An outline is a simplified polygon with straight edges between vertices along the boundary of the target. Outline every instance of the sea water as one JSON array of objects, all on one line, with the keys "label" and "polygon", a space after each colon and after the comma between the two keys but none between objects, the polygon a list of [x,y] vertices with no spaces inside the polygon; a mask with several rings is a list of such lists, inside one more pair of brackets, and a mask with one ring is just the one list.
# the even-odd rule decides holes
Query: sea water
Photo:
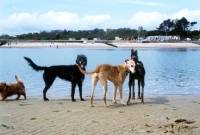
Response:
[{"label": "sea water", "polygon": [[[43,79],[43,71],[36,72],[30,67],[23,57],[25,56],[31,58],[33,62],[40,66],[65,65],[71,65],[75,64],[76,59],[77,55],[82,54],[87,56],[88,62],[86,67],[86,71],[92,71],[98,65],[107,63],[113,65],[118,65],[122,64],[126,59],[130,59],[131,48],[61,48],[0,48],[0,82],[5,82],[12,83],[16,82],[14,76],[16,75],[21,78],[24,82],[26,88],[26,92],[28,97],[35,96],[43,96],[43,90],[45,85]],[[146,70],[144,94],[147,95],[158,94],[200,94],[200,49],[192,48],[169,48],[155,49],[137,48],[138,52],[139,60],[142,61]],[[47,92],[47,97],[69,97],[70,100],[71,90],[71,83],[61,79],[57,78],[51,87]],[[83,97],[91,95],[91,75],[85,75],[85,79],[83,83]],[[102,86],[99,81],[95,90],[95,95],[103,95],[103,90]],[[128,95],[129,91],[128,84],[128,74],[123,86],[123,94]],[[110,82],[108,82],[108,90],[107,95],[112,96],[113,92],[113,84]],[[79,100],[79,94],[78,87],[76,87],[75,97]],[[137,80],[135,88],[137,94]]]}]

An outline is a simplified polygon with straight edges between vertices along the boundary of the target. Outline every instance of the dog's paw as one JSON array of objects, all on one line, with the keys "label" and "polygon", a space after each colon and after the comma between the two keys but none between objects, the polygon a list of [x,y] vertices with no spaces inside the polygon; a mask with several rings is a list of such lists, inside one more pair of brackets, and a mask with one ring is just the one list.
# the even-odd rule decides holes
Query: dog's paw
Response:
[{"label": "dog's paw", "polygon": [[95,107],[94,106],[90,104],[89,106],[91,107]]},{"label": "dog's paw", "polygon": [[86,100],[82,98],[81,101],[86,101]]},{"label": "dog's paw", "polygon": [[129,102],[128,100],[127,105],[130,105],[130,101]]},{"label": "dog's paw", "polygon": [[105,107],[109,107],[110,106],[106,104]]},{"label": "dog's paw", "polygon": [[49,99],[48,98],[44,98],[44,101],[49,101]]},{"label": "dog's paw", "polygon": [[125,105],[124,101],[122,100],[124,99],[120,99],[120,103],[124,105]]},{"label": "dog's paw", "polygon": [[74,99],[72,99],[72,102],[78,102]]}]

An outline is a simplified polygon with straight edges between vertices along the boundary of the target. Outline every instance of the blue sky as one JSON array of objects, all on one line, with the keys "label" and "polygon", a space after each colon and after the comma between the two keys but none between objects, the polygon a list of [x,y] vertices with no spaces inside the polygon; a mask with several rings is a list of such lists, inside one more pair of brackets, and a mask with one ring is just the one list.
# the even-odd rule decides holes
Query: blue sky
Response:
[{"label": "blue sky", "polygon": [[169,19],[180,19],[185,16],[189,22],[196,21],[197,23],[192,30],[200,30],[200,0],[0,0],[0,35],[5,34],[13,35],[44,31],[56,30],[60,29],[61,30],[91,30],[96,28],[103,29],[112,28],[110,29],[125,28],[138,29],[139,26],[142,26],[146,30],[155,30],[164,20]]}]

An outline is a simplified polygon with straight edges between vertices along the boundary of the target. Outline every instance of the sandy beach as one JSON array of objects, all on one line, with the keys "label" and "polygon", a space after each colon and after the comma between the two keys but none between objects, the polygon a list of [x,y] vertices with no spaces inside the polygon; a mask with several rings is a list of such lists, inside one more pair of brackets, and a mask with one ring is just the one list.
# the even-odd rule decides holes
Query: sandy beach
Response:
[{"label": "sandy beach", "polygon": [[[11,45],[6,45],[0,46],[0,48],[39,48],[45,47],[60,48],[66,47],[81,48],[115,48],[115,47],[107,45],[103,43],[67,43],[53,42],[55,43],[47,42],[20,42],[18,43],[11,43]],[[176,42],[178,43],[162,43],[164,42],[156,43],[135,43],[137,42],[131,43],[117,42],[112,44],[118,47],[119,48],[200,48],[200,45],[192,43],[188,43],[186,42],[182,43]]]},{"label": "sandy beach", "polygon": [[[131,100],[131,105],[123,105],[119,104],[119,95],[117,95],[118,104],[112,104],[112,97],[107,97],[107,100],[109,107],[105,108],[102,97],[94,97],[94,107],[89,107],[89,102],[90,98],[84,94],[85,101],[80,101],[76,96],[77,102],[72,102],[70,97],[49,97],[51,101],[45,102],[43,99],[42,95],[38,97],[27,95],[27,100],[24,100],[22,96],[19,100],[15,100],[15,96],[10,97],[4,101],[0,101],[0,135],[56,135],[113,135],[172,135],[170,134],[179,135],[200,135],[200,95],[144,95],[144,100],[145,104],[141,104],[139,99]],[[89,48],[93,47],[98,48],[114,48],[102,43],[87,44],[79,43],[53,43],[55,44],[47,43],[17,43],[19,44],[3,45],[0,48],[14,48],[49,47],[54,47],[58,48],[65,47]],[[200,45],[189,43],[115,43],[119,48],[175,48],[199,48]],[[127,101],[127,94],[124,93],[124,101]]]},{"label": "sandy beach", "polygon": [[[137,135],[167,135],[171,134],[180,135],[200,135],[200,95],[145,95],[145,104],[141,104],[139,99],[132,100],[130,105],[113,104],[110,96],[107,100],[110,107],[105,108],[101,97],[94,97],[94,107],[89,107],[89,97],[85,97],[86,101],[77,100],[77,102],[71,102],[70,98],[60,98],[51,97],[49,102],[43,101],[42,97],[34,97],[28,96],[28,100],[19,99],[21,100],[14,100],[15,96],[9,98],[5,101],[1,101],[0,104],[1,113],[0,120],[1,124],[0,129],[0,134],[3,135],[9,134],[10,135],[45,135],[62,135],[66,134],[73,135],[90,135],[95,134],[102,135],[111,134],[120,135],[124,134]],[[128,99],[124,96],[124,100]]]}]

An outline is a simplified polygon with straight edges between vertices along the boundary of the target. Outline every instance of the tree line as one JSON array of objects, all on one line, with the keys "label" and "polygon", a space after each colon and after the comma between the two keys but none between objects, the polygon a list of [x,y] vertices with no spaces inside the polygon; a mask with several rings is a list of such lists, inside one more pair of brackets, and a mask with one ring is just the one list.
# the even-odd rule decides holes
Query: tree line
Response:
[{"label": "tree line", "polygon": [[157,28],[159,32],[160,32],[164,35],[179,35],[181,37],[187,37],[194,38],[191,36],[195,35],[193,36],[198,36],[198,34],[196,35],[193,30],[193,32],[191,32],[191,30],[196,23],[197,25],[197,22],[190,22],[184,17],[183,16],[180,20],[178,19],[171,20],[169,19],[165,20],[160,24],[158,28]]},{"label": "tree line", "polygon": [[[180,18],[182,19],[175,19],[173,20],[169,19],[165,20],[160,24],[156,30],[146,31],[148,30],[141,30],[128,28],[108,29],[105,30],[96,28],[92,30],[80,30],[76,31],[70,30],[63,29],[65,30],[59,30],[43,31],[36,33],[31,33],[18,35],[17,34],[15,38],[19,39],[28,40],[69,40],[69,38],[76,38],[74,39],[79,40],[82,38],[89,38],[87,39],[92,40],[95,38],[99,38],[102,40],[113,40],[116,38],[114,37],[119,37],[123,39],[137,39],[139,34],[139,36],[144,38],[150,36],[156,36],[161,35],[159,36],[166,35],[171,35],[180,36],[182,40],[183,39],[187,37],[191,38],[192,39],[199,39],[200,37],[200,30],[195,30],[191,31],[194,26],[198,22],[190,22],[184,17]],[[3,35],[1,36],[0,37],[2,39],[9,39],[14,38],[14,37],[7,35]]]}]

